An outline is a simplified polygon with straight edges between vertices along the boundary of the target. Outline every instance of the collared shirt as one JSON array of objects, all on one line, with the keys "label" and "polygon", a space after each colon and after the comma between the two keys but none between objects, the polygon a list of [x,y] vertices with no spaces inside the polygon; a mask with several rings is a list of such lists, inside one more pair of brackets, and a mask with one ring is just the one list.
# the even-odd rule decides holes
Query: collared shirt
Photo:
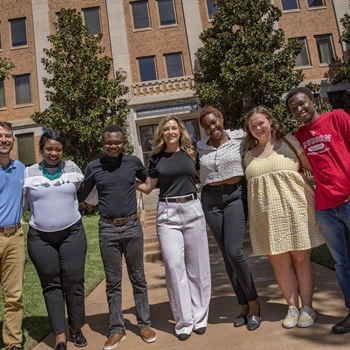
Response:
[{"label": "collared shirt", "polygon": [[24,171],[25,167],[22,163],[17,160],[13,160],[11,159],[8,167],[4,170],[0,165],[0,227],[3,227],[20,223],[22,216],[22,190],[24,178]]},{"label": "collared shirt", "polygon": [[243,176],[244,172],[242,164],[242,158],[244,151],[243,140],[246,135],[242,129],[237,130],[226,130],[224,131],[230,139],[218,148],[208,145],[209,136],[206,136],[197,143],[197,150],[200,162],[200,179],[202,186],[215,182],[222,181],[237,176]]}]

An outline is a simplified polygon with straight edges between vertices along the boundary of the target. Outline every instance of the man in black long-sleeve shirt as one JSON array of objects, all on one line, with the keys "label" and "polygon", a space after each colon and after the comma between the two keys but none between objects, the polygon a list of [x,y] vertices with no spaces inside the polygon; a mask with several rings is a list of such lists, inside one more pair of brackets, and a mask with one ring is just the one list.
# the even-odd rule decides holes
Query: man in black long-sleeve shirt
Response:
[{"label": "man in black long-sleeve shirt", "polygon": [[156,334],[151,327],[147,288],[147,284],[144,273],[143,252],[143,232],[137,212],[136,189],[136,178],[144,182],[147,176],[147,171],[140,160],[135,156],[126,155],[123,153],[125,140],[123,129],[117,125],[109,125],[102,132],[102,146],[106,155],[89,163],[85,171],[85,178],[78,192],[78,198],[80,202],[85,200],[96,185],[98,196],[98,206],[101,217],[98,223],[99,227],[99,243],[106,276],[106,291],[110,314],[110,336],[104,344],[104,350],[113,350],[125,337],[125,327],[122,309],[122,295],[121,291],[122,271],[122,255],[124,254],[130,281],[132,285],[137,314],[137,321],[141,337],[145,342],[150,343],[156,341]]}]

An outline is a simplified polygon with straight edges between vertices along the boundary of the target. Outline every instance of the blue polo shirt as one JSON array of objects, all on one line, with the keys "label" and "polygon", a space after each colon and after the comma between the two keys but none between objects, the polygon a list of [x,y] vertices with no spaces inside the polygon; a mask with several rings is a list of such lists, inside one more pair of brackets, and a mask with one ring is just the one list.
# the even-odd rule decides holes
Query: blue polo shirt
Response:
[{"label": "blue polo shirt", "polygon": [[22,217],[22,190],[24,179],[24,174],[25,166],[20,162],[16,160],[11,159],[8,167],[4,170],[0,164],[0,227],[8,226],[19,223]]}]

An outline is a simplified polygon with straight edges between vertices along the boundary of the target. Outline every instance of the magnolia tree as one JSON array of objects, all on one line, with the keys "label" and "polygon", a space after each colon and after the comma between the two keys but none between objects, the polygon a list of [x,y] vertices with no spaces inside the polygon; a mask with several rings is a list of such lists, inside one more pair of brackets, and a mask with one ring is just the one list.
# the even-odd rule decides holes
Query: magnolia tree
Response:
[{"label": "magnolia tree", "polygon": [[296,39],[286,40],[284,32],[277,24],[282,14],[279,8],[273,5],[271,0],[217,0],[217,12],[214,16],[212,26],[199,35],[204,47],[199,48],[196,55],[200,68],[195,77],[198,95],[202,105],[211,105],[220,109],[225,117],[226,127],[236,127],[242,125],[244,115],[252,108],[258,105],[263,105],[273,112],[286,128],[292,128],[295,123],[287,112],[283,100],[283,94],[293,87],[297,86],[303,79],[302,71],[294,69],[296,58],[302,47]]},{"label": "magnolia tree", "polygon": [[49,108],[32,116],[33,120],[47,129],[55,128],[60,130],[66,134],[68,142],[65,155],[72,159],[84,170],[88,162],[101,156],[101,131],[108,124],[116,123],[127,129],[127,112],[126,108],[128,101],[122,97],[128,92],[128,88],[121,84],[120,79],[111,79],[112,63],[112,58],[104,54],[104,48],[100,46],[101,36],[90,35],[87,27],[83,23],[81,15],[72,9],[61,9],[59,20],[54,25],[56,33],[47,37],[51,47],[44,50],[46,57],[41,60],[48,75],[43,81],[46,91],[46,98],[50,103]]}]

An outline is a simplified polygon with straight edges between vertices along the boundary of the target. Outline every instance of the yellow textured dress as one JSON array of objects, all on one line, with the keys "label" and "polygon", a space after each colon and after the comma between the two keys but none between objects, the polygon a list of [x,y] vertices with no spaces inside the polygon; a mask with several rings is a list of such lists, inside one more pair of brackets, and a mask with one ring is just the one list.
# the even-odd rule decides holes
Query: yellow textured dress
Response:
[{"label": "yellow textured dress", "polygon": [[[298,172],[299,162],[295,154],[286,143],[282,141],[282,146],[266,158],[259,158],[252,156],[252,151],[245,153],[244,162],[246,170],[245,174],[248,182],[248,199],[250,236],[254,255],[278,254],[295,250],[305,250],[323,244],[324,240],[316,221],[314,190],[303,174]],[[285,137],[292,143],[299,156],[303,150],[298,140],[293,136],[289,134]]]}]

